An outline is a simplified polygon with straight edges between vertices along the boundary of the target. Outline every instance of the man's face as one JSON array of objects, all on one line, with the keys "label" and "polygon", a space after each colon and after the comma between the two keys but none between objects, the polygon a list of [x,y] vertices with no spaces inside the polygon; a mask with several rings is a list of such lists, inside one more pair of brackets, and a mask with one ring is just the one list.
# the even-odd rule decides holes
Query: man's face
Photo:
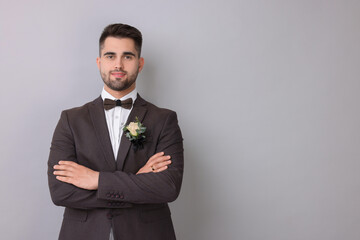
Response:
[{"label": "man's face", "polygon": [[139,58],[138,53],[135,48],[135,44],[133,40],[129,38],[121,38],[109,37],[105,39],[105,40],[102,48],[100,52],[100,57],[97,58],[97,64],[100,71],[101,76],[105,84],[104,88],[110,93],[114,91],[119,92],[131,92],[135,87],[135,83],[138,73],[142,70],[144,62],[144,58]]}]

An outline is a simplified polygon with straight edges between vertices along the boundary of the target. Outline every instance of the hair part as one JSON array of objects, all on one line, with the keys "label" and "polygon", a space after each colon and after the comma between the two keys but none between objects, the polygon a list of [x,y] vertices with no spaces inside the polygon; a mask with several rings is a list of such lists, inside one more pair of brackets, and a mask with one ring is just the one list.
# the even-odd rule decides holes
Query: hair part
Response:
[{"label": "hair part", "polygon": [[138,55],[139,59],[141,54],[142,40],[142,35],[140,31],[136,28],[126,24],[122,24],[118,23],[116,24],[112,24],[105,27],[100,37],[99,42],[99,54],[101,57],[101,51],[103,47],[105,41],[107,37],[125,38],[129,38],[133,40],[135,44],[135,48],[138,53]]}]

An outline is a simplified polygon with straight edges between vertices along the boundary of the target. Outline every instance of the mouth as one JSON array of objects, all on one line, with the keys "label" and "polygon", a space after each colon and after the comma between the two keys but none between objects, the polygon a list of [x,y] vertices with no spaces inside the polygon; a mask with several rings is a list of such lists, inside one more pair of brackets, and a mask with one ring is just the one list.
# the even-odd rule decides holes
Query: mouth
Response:
[{"label": "mouth", "polygon": [[111,75],[115,77],[116,78],[123,78],[126,74],[123,72],[111,72]]}]

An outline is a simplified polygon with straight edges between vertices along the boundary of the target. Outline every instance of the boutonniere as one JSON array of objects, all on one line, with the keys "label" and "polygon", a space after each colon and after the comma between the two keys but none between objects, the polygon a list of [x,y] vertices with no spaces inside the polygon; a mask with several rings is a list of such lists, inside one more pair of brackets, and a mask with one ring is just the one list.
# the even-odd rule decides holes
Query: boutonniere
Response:
[{"label": "boutonniere", "polygon": [[146,136],[144,134],[146,130],[146,128],[139,120],[137,116],[135,119],[135,122],[130,122],[129,125],[125,126],[124,126],[123,130],[126,136],[130,141],[132,144],[133,142],[133,147],[135,151],[139,148],[142,149],[145,141]]}]

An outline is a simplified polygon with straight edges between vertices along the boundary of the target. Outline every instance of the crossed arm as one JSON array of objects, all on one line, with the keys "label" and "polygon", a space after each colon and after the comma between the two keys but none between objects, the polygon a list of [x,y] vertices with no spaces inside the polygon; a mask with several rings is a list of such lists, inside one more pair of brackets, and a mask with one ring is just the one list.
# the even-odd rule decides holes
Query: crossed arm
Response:
[{"label": "crossed arm", "polygon": [[[63,112],[55,131],[52,143],[48,164],[48,174],[49,186],[52,199],[55,204],[61,206],[83,209],[104,208],[117,208],[120,206],[111,206],[112,201],[119,201],[125,204],[120,207],[130,206],[134,203],[162,203],[174,201],[179,194],[182,180],[183,168],[183,153],[182,136],[177,121],[176,113],[172,112],[164,116],[163,124],[156,148],[159,152],[150,158],[146,164],[135,174],[121,171],[109,172],[98,172],[79,164],[77,158],[77,151],[75,148],[75,137],[79,133],[74,133],[72,128],[70,128],[70,122],[78,127],[80,123],[76,123],[76,116],[67,116],[71,113]],[[122,197],[118,199],[112,199],[108,194],[112,192],[118,193]]]},{"label": "crossed arm", "polygon": [[[88,190],[98,190],[99,172],[86,167],[71,161],[60,160],[58,164],[54,166],[54,170],[53,174],[55,175],[57,180],[74,185],[76,187]],[[152,156],[147,162],[137,173],[137,174],[153,172],[157,173],[166,170],[171,163],[170,156],[164,154],[164,152],[159,152]]]}]

